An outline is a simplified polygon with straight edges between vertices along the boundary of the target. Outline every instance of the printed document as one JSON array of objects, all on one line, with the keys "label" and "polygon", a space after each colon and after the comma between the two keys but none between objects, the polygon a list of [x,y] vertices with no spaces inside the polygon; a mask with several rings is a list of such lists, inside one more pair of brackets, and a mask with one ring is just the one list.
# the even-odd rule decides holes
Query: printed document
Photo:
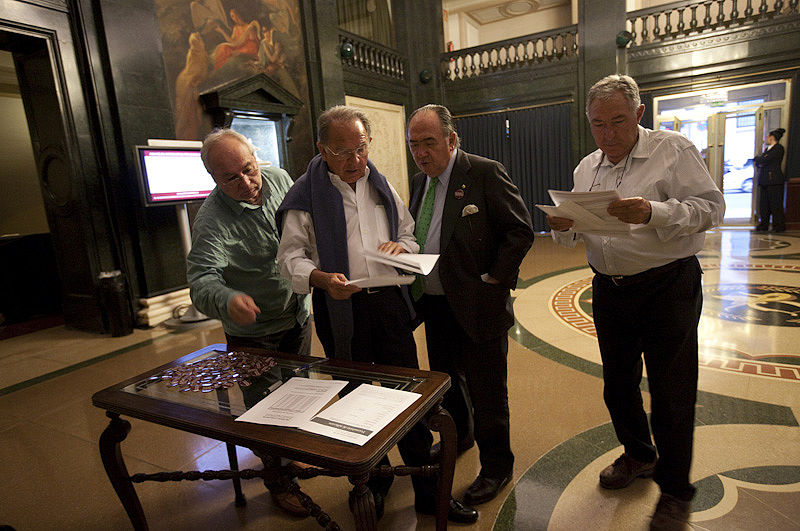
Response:
[{"label": "printed document", "polygon": [[544,205],[535,205],[541,210],[551,216],[566,218],[574,221],[574,228],[576,232],[601,234],[616,233],[630,233],[630,224],[621,221],[607,212],[608,205],[613,201],[621,198],[616,190],[592,192],[573,192],[553,190],[547,190],[556,206]]},{"label": "printed document", "polygon": [[420,394],[367,384],[361,384],[360,386],[299,427],[304,430],[362,446],[418,399]]},{"label": "printed document", "polygon": [[242,415],[238,417],[235,421],[290,427],[299,427],[310,419],[322,409],[333,397],[347,385],[347,381],[333,380],[319,380],[297,377],[292,377]]},{"label": "printed document", "polygon": [[412,284],[416,277],[413,275],[381,275],[374,277],[366,277],[347,281],[345,285],[355,285],[361,288],[365,288],[391,286]]},{"label": "printed document", "polygon": [[364,252],[366,257],[371,260],[390,265],[410,272],[424,275],[428,275],[431,271],[439,258],[439,254],[421,254],[403,253],[395,255],[378,251],[374,251],[365,249]]}]

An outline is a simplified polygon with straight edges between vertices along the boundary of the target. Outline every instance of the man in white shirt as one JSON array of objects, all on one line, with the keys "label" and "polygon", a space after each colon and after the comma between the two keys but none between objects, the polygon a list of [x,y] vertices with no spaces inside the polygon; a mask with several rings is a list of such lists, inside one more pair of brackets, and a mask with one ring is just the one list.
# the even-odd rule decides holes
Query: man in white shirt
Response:
[{"label": "man in white shirt", "polygon": [[[653,476],[662,493],[651,522],[651,529],[683,529],[687,525],[694,488],[689,481],[698,370],[697,327],[702,309],[701,270],[696,255],[703,247],[705,231],[721,223],[725,208],[723,197],[711,178],[699,153],[690,140],[675,132],[648,130],[638,125],[644,111],[636,82],[627,75],[611,75],[597,82],[588,92],[586,110],[594,140],[600,148],[583,159],[574,171],[574,192],[617,190],[622,198],[609,204],[608,213],[631,225],[629,234],[600,234],[574,233],[572,219],[547,217],[556,242],[572,247],[579,238],[585,242],[588,260],[595,273],[593,281],[593,314],[603,364],[604,398],[624,453],[600,474],[600,486],[611,489],[623,488],[639,477]],[[642,354],[646,364],[652,407],[653,444],[639,386],[642,375]]]},{"label": "man in white shirt", "polygon": [[[378,250],[394,254],[409,252],[417,253],[419,249],[415,239],[413,218],[393,188],[367,158],[371,138],[370,121],[363,112],[353,107],[337,106],[322,113],[318,120],[318,154],[309,164],[307,172],[299,178],[287,194],[276,215],[277,225],[283,229],[277,257],[282,275],[290,280],[296,293],[312,293],[313,316],[317,334],[328,357],[412,368],[419,368],[413,334],[414,313],[406,285],[362,288],[346,283],[350,280],[397,275],[395,268],[367,259],[364,250]],[[421,421],[397,444],[407,466],[430,465],[431,434]],[[413,477],[417,511],[427,514],[435,513],[434,478]],[[477,520],[478,512],[453,500],[450,504],[449,519],[470,524]],[[368,484],[375,498],[377,513],[391,482],[374,477]]]}]

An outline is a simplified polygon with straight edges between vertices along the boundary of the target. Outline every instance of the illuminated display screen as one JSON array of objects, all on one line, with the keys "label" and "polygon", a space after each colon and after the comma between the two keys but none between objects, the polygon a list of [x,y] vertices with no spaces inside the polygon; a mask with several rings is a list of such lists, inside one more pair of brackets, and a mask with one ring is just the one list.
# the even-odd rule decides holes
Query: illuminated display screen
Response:
[{"label": "illuminated display screen", "polygon": [[201,160],[199,148],[136,146],[139,169],[140,185],[145,205],[150,206],[181,203],[204,200],[216,185],[211,176],[206,170]]}]

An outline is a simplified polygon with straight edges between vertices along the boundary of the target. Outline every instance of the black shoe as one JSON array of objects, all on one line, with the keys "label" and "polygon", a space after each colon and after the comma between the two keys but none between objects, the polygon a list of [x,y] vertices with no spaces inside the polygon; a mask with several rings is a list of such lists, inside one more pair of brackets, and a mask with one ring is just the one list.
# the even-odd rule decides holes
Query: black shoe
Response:
[{"label": "black shoe", "polygon": [[662,493],[659,500],[650,525],[650,531],[683,531],[689,529],[688,523],[691,510],[690,502],[679,499],[666,493]]},{"label": "black shoe", "polygon": [[464,501],[471,505],[476,505],[488,502],[497,496],[504,486],[508,484],[511,478],[511,473],[510,475],[497,479],[478,475],[476,479],[467,489],[464,496]]},{"label": "black shoe", "polygon": [[[472,524],[478,520],[478,511],[471,507],[466,505],[459,501],[451,499],[449,505],[448,516],[448,520],[457,523]],[[435,515],[436,511],[436,507],[435,503],[427,504],[423,505],[420,504],[415,506],[416,511],[421,514],[430,515]]]},{"label": "black shoe", "polygon": [[[470,438],[470,439],[462,441],[458,441],[457,446],[457,456],[462,454],[473,447],[475,443],[474,439]],[[431,462],[435,463],[440,461],[441,455],[441,444],[437,442],[431,446],[430,455]]]},{"label": "black shoe", "polygon": [[[372,493],[375,506],[376,518],[378,520],[380,520],[384,514],[385,508],[385,502],[384,497],[381,493],[372,491]],[[351,511],[353,513],[354,498],[354,494],[352,489],[349,494],[348,504]]]}]

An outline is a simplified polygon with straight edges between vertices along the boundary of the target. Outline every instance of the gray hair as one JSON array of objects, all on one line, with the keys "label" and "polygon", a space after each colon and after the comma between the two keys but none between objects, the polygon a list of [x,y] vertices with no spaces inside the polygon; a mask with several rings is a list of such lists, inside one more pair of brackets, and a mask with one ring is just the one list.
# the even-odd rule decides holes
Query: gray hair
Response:
[{"label": "gray hair", "polygon": [[641,100],[637,83],[632,77],[621,74],[614,74],[605,77],[594,84],[590,89],[587,95],[586,106],[586,113],[588,117],[590,105],[596,100],[605,101],[612,97],[616,93],[621,91],[630,104],[631,108],[634,112],[641,106]]},{"label": "gray hair", "polygon": [[371,138],[371,124],[369,119],[363,111],[355,107],[343,105],[337,105],[323,112],[317,119],[317,137],[320,144],[327,145],[328,139],[328,131],[332,122],[349,122],[357,120],[361,122],[365,130],[367,138]]},{"label": "gray hair", "polygon": [[455,123],[452,115],[449,110],[445,106],[434,104],[428,104],[415,110],[410,116],[408,122],[410,122],[418,113],[429,112],[435,113],[438,117],[442,127],[442,133],[445,138],[449,138],[452,133],[456,133],[455,148],[460,147],[460,139],[455,128]]},{"label": "gray hair", "polygon": [[251,155],[255,155],[256,149],[250,140],[240,133],[229,128],[215,128],[204,138],[201,150],[201,159],[207,171],[211,173],[208,160],[210,150],[223,139],[230,138],[236,139],[247,147]]}]

